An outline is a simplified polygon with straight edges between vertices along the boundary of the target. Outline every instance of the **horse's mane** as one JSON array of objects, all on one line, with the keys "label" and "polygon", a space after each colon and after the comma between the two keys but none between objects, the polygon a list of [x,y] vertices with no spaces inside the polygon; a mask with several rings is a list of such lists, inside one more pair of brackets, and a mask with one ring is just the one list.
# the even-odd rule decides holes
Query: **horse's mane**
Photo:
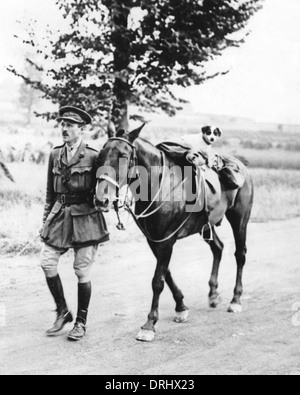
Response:
[{"label": "horse's mane", "polygon": [[138,144],[140,143],[142,149],[144,149],[148,154],[149,152],[152,156],[159,157],[160,155],[160,150],[153,144],[148,140],[144,138],[139,137],[136,141]]},{"label": "horse's mane", "polygon": [[[139,136],[135,141],[140,147],[142,155],[149,155],[155,160],[156,160],[161,157],[160,156],[160,150],[155,146],[148,140]],[[128,139],[128,132],[127,134],[125,130],[121,130],[117,133],[117,137]]]}]

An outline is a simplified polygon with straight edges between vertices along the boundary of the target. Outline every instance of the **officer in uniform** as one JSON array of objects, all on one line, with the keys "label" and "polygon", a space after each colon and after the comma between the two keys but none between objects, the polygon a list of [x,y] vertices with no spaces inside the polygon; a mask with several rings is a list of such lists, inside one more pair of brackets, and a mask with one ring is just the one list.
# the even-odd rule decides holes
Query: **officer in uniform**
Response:
[{"label": "officer in uniform", "polygon": [[41,236],[44,243],[41,255],[42,261],[42,267],[46,276],[47,283],[57,307],[57,318],[52,328],[47,331],[47,336],[57,336],[66,324],[73,322],[73,317],[67,305],[60,277],[58,273],[58,265],[60,257],[72,248],[75,254],[74,267],[78,280],[78,311],[75,325],[68,338],[72,341],[82,340],[86,333],[86,325],[89,305],[91,297],[91,268],[96,256],[99,243],[108,242],[109,236],[103,214],[95,206],[94,202],[98,152],[86,144],[82,139],[85,125],[91,124],[92,118],[88,113],[75,107],[68,106],[60,108],[58,120],[60,123],[64,145],[54,148],[50,156],[48,172],[48,176],[45,211],[43,221],[44,225]]}]

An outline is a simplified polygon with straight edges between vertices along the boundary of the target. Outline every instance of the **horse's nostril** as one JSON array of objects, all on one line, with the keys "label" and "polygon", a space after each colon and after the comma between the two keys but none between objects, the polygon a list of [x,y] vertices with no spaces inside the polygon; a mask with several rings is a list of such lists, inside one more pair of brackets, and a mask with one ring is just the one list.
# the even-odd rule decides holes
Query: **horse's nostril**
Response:
[{"label": "horse's nostril", "polygon": [[99,205],[102,211],[105,212],[109,212],[109,199],[103,199],[103,200],[99,202]]}]

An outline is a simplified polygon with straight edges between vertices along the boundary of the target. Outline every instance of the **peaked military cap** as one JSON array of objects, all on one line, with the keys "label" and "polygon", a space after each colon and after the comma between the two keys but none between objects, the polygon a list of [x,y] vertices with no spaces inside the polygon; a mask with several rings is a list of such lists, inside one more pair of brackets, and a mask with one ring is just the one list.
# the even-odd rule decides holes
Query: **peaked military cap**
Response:
[{"label": "peaked military cap", "polygon": [[59,109],[59,111],[57,121],[60,121],[59,122],[63,120],[68,121],[79,124],[91,124],[92,122],[92,117],[85,111],[76,107],[70,106],[64,106]]}]

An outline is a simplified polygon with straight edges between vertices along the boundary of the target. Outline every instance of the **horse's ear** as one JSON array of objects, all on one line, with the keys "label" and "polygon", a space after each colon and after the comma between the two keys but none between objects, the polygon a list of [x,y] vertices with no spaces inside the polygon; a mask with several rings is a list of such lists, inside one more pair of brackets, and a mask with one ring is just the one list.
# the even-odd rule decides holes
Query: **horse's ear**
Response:
[{"label": "horse's ear", "polygon": [[146,124],[145,122],[142,126],[136,129],[129,133],[129,138],[131,142],[134,142],[139,136]]},{"label": "horse's ear", "polygon": [[126,132],[124,129],[119,130],[116,134],[116,138],[117,136],[119,138],[124,136]]},{"label": "horse's ear", "polygon": [[109,119],[108,126],[108,131],[107,129],[108,137],[110,138],[115,137],[116,133],[116,128],[114,123],[110,120]]}]

